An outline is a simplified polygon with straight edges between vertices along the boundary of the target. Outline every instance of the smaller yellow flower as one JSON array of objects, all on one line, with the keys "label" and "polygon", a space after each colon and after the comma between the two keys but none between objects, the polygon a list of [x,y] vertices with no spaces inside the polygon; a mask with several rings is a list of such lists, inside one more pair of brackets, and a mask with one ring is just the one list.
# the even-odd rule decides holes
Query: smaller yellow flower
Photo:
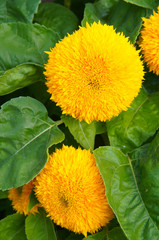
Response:
[{"label": "smaller yellow flower", "polygon": [[29,200],[29,196],[34,186],[33,183],[33,181],[28,182],[30,183],[24,185],[24,186],[17,188],[13,188],[9,190],[9,193],[8,198],[12,201],[12,205],[15,210],[19,213],[22,214],[27,215],[31,213],[33,214],[37,212],[38,212],[38,208],[40,205],[41,204],[36,204],[30,211],[26,210],[28,209]]},{"label": "smaller yellow flower", "polygon": [[39,201],[48,213],[48,215],[55,223],[76,233],[81,233],[87,237],[87,232],[93,233],[101,228],[101,227],[106,225],[114,216],[113,212],[108,203],[105,194],[105,187],[97,166],[94,156],[89,150],[76,149],[72,147],[63,146],[63,149],[57,149],[50,157],[45,167],[36,178],[35,183],[35,192]]},{"label": "smaller yellow flower", "polygon": [[143,30],[142,28],[141,33],[140,44],[139,45],[141,48],[144,60],[147,64],[149,68],[150,71],[152,71],[158,75],[159,75],[159,6],[158,8],[158,12],[153,11],[153,15],[151,15],[148,19],[144,18],[143,19],[144,23],[143,24]]}]

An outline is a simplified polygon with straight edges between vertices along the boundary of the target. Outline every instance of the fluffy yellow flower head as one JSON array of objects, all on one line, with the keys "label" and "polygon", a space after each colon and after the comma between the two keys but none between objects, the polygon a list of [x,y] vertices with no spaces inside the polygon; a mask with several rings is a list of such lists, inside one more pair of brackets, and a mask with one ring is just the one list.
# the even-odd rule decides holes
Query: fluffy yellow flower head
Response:
[{"label": "fluffy yellow flower head", "polygon": [[139,52],[135,48],[122,33],[116,33],[112,26],[94,22],[91,26],[88,24],[72,34],[67,36],[54,47],[49,53],[49,60],[45,67],[45,75],[47,80],[46,84],[51,95],[51,100],[55,101],[61,108],[64,114],[67,114],[80,120],[84,120],[88,123],[94,120],[104,121],[118,115],[123,110],[127,110],[127,108],[135,97],[137,96],[142,84],[143,74],[143,66],[139,56]]},{"label": "fluffy yellow flower head", "polygon": [[114,216],[105,196],[105,187],[102,178],[96,165],[95,159],[92,153],[88,150],[76,149],[72,147],[63,146],[60,150],[56,149],[55,153],[51,154],[45,167],[36,178],[35,185],[35,192],[38,199],[41,204],[45,209],[50,217],[55,223],[76,233],[81,233],[87,236],[87,232],[93,233],[103,226],[107,224]]},{"label": "fluffy yellow flower head", "polygon": [[28,209],[29,200],[29,196],[34,186],[32,181],[19,188],[13,188],[9,190],[9,193],[8,198],[12,201],[12,205],[15,210],[19,213],[22,214],[27,215],[31,213],[33,214],[37,212],[38,212],[38,208],[39,204],[36,204],[30,211],[26,210]]},{"label": "fluffy yellow flower head", "polygon": [[158,13],[157,13],[153,11],[153,15],[149,16],[151,17],[147,19],[145,18],[143,18],[144,23],[143,24],[143,29],[141,30],[140,45],[141,49],[143,54],[144,60],[147,64],[150,70],[151,71],[152,71],[158,75],[159,75],[159,6],[158,9]]}]

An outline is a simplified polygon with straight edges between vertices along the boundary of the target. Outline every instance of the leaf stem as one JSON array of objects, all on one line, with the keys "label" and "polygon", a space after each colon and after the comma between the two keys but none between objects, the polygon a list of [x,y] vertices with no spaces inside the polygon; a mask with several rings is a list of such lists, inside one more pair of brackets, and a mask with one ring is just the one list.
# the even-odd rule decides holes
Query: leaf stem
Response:
[{"label": "leaf stem", "polygon": [[63,120],[59,120],[55,122],[56,126],[58,126],[64,123]]}]

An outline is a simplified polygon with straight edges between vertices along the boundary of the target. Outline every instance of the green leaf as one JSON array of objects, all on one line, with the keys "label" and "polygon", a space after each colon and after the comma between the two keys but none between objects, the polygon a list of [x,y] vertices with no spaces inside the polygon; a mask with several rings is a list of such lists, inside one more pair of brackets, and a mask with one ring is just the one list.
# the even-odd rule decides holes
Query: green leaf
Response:
[{"label": "green leaf", "polygon": [[13,214],[13,215],[8,216],[0,221],[0,239],[3,240],[27,240],[25,233],[25,227],[24,222],[25,224],[25,219],[24,215],[17,214]]},{"label": "green leaf", "polygon": [[97,10],[94,4],[88,3],[87,3],[85,7],[84,13],[84,17],[81,23],[83,27],[84,25],[84,27],[86,26],[86,22],[88,22],[90,24],[94,22],[98,22],[100,19],[101,23],[105,24],[104,23],[104,22],[100,16],[100,15]]},{"label": "green leaf", "polygon": [[159,208],[158,204],[159,194],[159,133],[158,133],[151,143],[143,146],[135,151],[131,154],[131,158],[137,162],[138,162],[137,166],[138,170],[140,173],[140,182],[139,186],[141,193],[142,197],[144,200],[145,205],[148,210],[150,214],[152,219],[156,222],[157,227],[159,227],[159,217],[158,219],[159,213]]},{"label": "green leaf", "polygon": [[125,0],[123,1],[128,2],[142,7],[147,8],[153,9],[157,8],[158,4],[159,6],[159,1],[157,0]]},{"label": "green leaf", "polygon": [[22,88],[31,84],[38,81],[43,80],[43,68],[40,66],[33,64],[28,63],[26,64],[21,64],[16,67],[9,70],[5,72],[4,73],[1,77],[0,75],[0,96],[10,93],[18,89]]},{"label": "green leaf", "polygon": [[142,17],[150,16],[149,15],[149,10],[138,6],[127,3],[122,0],[120,0],[117,5],[113,8],[106,21],[109,25],[113,25],[115,29],[116,27],[117,32],[123,32],[124,35],[129,38],[132,43],[135,43],[138,36],[139,35],[142,24]]},{"label": "green leaf", "polygon": [[27,211],[29,212],[35,205],[39,203],[37,199],[33,190],[32,190],[29,196],[29,201]]},{"label": "green leaf", "polygon": [[108,201],[114,212],[121,226],[129,240],[139,239],[142,240],[147,240],[151,239],[155,240],[159,239],[159,231],[148,210],[145,205],[144,200],[142,197],[138,184],[136,174],[132,165],[131,159],[127,156],[123,154],[120,150],[114,147],[100,147],[94,151],[95,158],[106,187],[106,194]]},{"label": "green leaf", "polygon": [[97,121],[99,122],[95,121],[94,122],[96,129],[96,134],[102,134],[106,132],[107,131],[106,124],[107,123],[103,122]]},{"label": "green leaf", "polygon": [[47,111],[43,105],[35,99],[28,97],[20,97],[11,100],[4,104],[0,112],[0,153],[0,188],[3,190],[7,190],[13,187],[17,188],[18,187],[23,185],[28,182],[36,176],[44,166],[46,162],[48,157],[48,153],[47,148],[54,144],[61,142],[64,138],[64,134],[59,130],[57,126],[60,122],[55,122],[51,120],[48,116]]},{"label": "green leaf", "polygon": [[126,153],[129,152],[138,147],[142,144],[149,138],[154,135],[159,126],[159,104],[158,106],[159,98],[159,92],[153,94],[148,96],[147,93],[142,90],[132,103],[130,108],[126,111],[123,111],[119,116],[114,118],[108,122],[107,121],[107,126],[108,136],[110,141],[110,145],[118,147],[123,150],[122,151]]},{"label": "green leaf", "polygon": [[93,150],[94,148],[94,143],[95,139],[96,131],[95,123],[93,122],[90,124],[88,124],[84,121],[80,121],[75,119],[70,116],[62,116],[62,119],[64,123],[69,129],[71,133],[75,139],[83,148]]},{"label": "green leaf", "polygon": [[108,240],[127,240],[126,236],[125,235],[120,227],[116,227],[114,228],[110,231],[108,231]]},{"label": "green leaf", "polygon": [[35,214],[36,215],[31,214],[26,218],[25,225],[25,229],[27,237],[28,240],[57,240],[56,234],[55,231],[53,222],[50,218],[46,217],[46,214],[42,209],[38,211],[40,212]]},{"label": "green leaf", "polygon": [[27,23],[31,23],[33,19],[34,14],[37,10],[40,0],[33,0],[35,1],[29,0],[22,0],[24,1],[18,0],[0,0],[0,23],[9,22],[15,22],[19,21]]},{"label": "green leaf", "polygon": [[102,24],[106,23],[106,17],[108,16],[111,9],[118,1],[119,0],[99,0],[92,4],[91,3],[87,3],[84,10],[84,17],[82,21],[82,26],[86,26],[86,22],[88,22],[90,24],[94,22],[94,21],[97,22],[100,20]]},{"label": "green leaf", "polygon": [[0,189],[0,199],[3,199],[8,198],[8,191],[1,191]]},{"label": "green leaf", "polygon": [[77,29],[78,25],[78,19],[74,13],[72,11],[65,7],[59,4],[51,3],[52,2],[48,3],[48,2],[40,5],[37,13],[35,16],[34,21],[40,24],[42,24],[49,28],[51,28],[59,34],[61,38],[62,38],[67,35],[68,32],[70,34]]},{"label": "green leaf", "polygon": [[159,76],[151,72],[149,72],[148,67],[147,69],[145,65],[145,70],[146,72],[144,77],[145,79],[143,83],[143,85],[150,94],[155,93],[153,92],[159,91]]},{"label": "green leaf", "polygon": [[146,17],[150,15],[151,11],[147,9],[127,3],[123,2],[123,0],[112,0],[114,1],[106,0],[100,0],[93,4],[89,3],[87,3],[84,12],[84,17],[82,21],[82,26],[85,26],[87,21],[90,24],[94,22],[98,22],[100,20],[102,24],[107,23],[105,24],[112,25],[113,25],[117,32],[123,32],[125,36],[129,38],[132,43],[135,43],[138,36],[139,35],[142,24],[142,17]]},{"label": "green leaf", "polygon": [[0,40],[1,38],[0,45],[0,71],[5,71],[13,68],[23,63],[30,63],[37,64],[43,67],[43,64],[46,63],[47,55],[44,51],[48,51],[50,48],[54,47],[55,44],[59,39],[58,35],[52,30],[40,25],[36,24],[27,24],[19,22],[17,23],[4,23],[0,25]]}]

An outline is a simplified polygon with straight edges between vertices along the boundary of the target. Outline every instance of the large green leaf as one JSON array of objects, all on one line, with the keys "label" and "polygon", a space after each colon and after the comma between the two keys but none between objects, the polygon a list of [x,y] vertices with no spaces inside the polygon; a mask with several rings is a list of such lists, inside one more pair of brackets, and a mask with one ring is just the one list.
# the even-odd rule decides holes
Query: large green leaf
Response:
[{"label": "large green leaf", "polygon": [[24,1],[18,0],[0,0],[0,23],[9,22],[15,22],[19,21],[27,23],[31,23],[33,19],[34,14],[37,10],[40,0],[22,0]]},{"label": "large green leaf", "polygon": [[95,158],[101,174],[103,178],[105,184],[108,201],[114,212],[121,226],[129,240],[139,239],[142,240],[150,240],[148,239],[159,240],[159,230],[156,224],[151,217],[150,213],[146,206],[141,194],[138,184],[136,175],[130,158],[122,153],[120,150],[114,147],[100,147],[94,151]]},{"label": "large green leaf", "polygon": [[46,162],[48,157],[47,148],[52,145],[60,142],[64,140],[64,135],[57,127],[58,123],[51,120],[48,116],[47,112],[45,108],[41,103],[34,99],[29,97],[20,97],[11,100],[4,104],[0,112],[0,178],[0,187],[3,191],[14,187],[18,187],[28,182],[36,176],[44,166]]},{"label": "large green leaf", "polygon": [[139,35],[142,24],[142,17],[144,17],[149,16],[149,12],[148,9],[147,9],[133,5],[129,3],[123,2],[123,0],[120,0],[117,5],[113,8],[107,19],[107,23],[110,25],[112,25],[116,28],[118,32],[123,32],[126,37],[130,37],[129,38],[132,43],[135,43],[138,36]]},{"label": "large green leaf", "polygon": [[64,123],[69,129],[71,133],[75,139],[80,145],[86,149],[90,149],[93,150],[94,148],[94,144],[96,132],[96,126],[94,122],[93,122],[90,124],[88,124],[84,121],[79,122],[81,121],[75,119],[70,116],[62,116],[62,119]]},{"label": "large green leaf", "polygon": [[142,90],[139,94],[135,99],[128,110],[124,112],[124,111],[117,117],[113,118],[111,121],[107,122],[107,126],[108,136],[110,141],[110,145],[118,147],[124,151],[124,152],[128,152],[138,147],[142,144],[149,138],[154,135],[159,126],[159,92],[153,94],[148,96],[147,93]]},{"label": "large green leaf", "polygon": [[157,0],[125,0],[123,1],[128,2],[142,7],[147,8],[153,9],[157,8],[158,4],[159,6],[159,1]]},{"label": "large green leaf", "polygon": [[38,24],[27,24],[19,22],[17,23],[5,23],[0,25],[0,40],[1,38],[0,45],[0,70],[5,71],[17,66],[18,65],[24,63],[35,63],[43,66],[47,59],[47,54],[43,52],[48,50],[55,45],[55,44],[59,39],[58,35],[52,30]]},{"label": "large green leaf", "polygon": [[53,221],[51,221],[51,219],[47,217],[45,212],[43,210],[39,210],[39,213],[34,214],[36,215],[31,214],[26,218],[25,225],[25,229],[27,237],[28,240],[57,240],[57,239],[54,227]]},{"label": "large green leaf", "polygon": [[141,192],[142,197],[146,206],[146,207],[150,213],[151,217],[156,223],[159,228],[159,217],[158,219],[159,213],[159,206],[158,202],[159,196],[159,133],[158,133],[151,143],[146,145],[141,148],[138,149],[131,154],[131,158],[137,162],[138,162],[137,166],[136,167],[140,173],[140,181],[139,188]]},{"label": "large green leaf", "polygon": [[86,4],[85,10],[84,13],[84,17],[82,21],[82,25],[85,26],[87,21],[90,25],[90,23],[97,22],[100,20],[102,24],[106,23],[109,25],[113,25],[115,29],[119,32],[123,32],[125,36],[129,38],[132,43],[135,43],[140,31],[142,24],[142,17],[149,16],[150,12],[147,9],[127,3],[123,2],[123,0],[115,0],[111,1],[107,0],[101,1],[103,0],[99,0],[99,1],[93,4],[90,3]]},{"label": "large green leaf", "polygon": [[27,240],[25,233],[25,219],[24,215],[17,214],[13,214],[13,215],[8,216],[0,221],[0,239],[3,240]]},{"label": "large green leaf", "polygon": [[40,81],[43,77],[42,73],[42,69],[40,69],[40,65],[42,68],[47,59],[47,55],[44,51],[50,50],[50,47],[54,47],[55,44],[59,39],[58,35],[52,30],[40,25],[36,24],[27,24],[19,22],[17,23],[6,23],[0,24],[0,73],[0,81],[1,95],[12,92],[17,89],[33,83],[39,79]]},{"label": "large green leaf", "polygon": [[26,63],[25,64],[21,64],[16,67],[9,70],[5,72],[4,73],[1,77],[0,75],[0,96],[7,94],[16,90],[24,87],[38,81],[43,80],[44,76],[43,75],[43,68],[40,66],[34,64]]},{"label": "large green leaf", "polygon": [[74,13],[72,11],[65,7],[59,4],[51,3],[52,2],[48,3],[49,2],[40,5],[37,13],[35,16],[34,21],[40,24],[42,24],[46,26],[47,27],[51,28],[58,33],[59,33],[60,37],[62,38],[67,35],[68,32],[70,34],[77,29],[78,25],[78,19]]}]

